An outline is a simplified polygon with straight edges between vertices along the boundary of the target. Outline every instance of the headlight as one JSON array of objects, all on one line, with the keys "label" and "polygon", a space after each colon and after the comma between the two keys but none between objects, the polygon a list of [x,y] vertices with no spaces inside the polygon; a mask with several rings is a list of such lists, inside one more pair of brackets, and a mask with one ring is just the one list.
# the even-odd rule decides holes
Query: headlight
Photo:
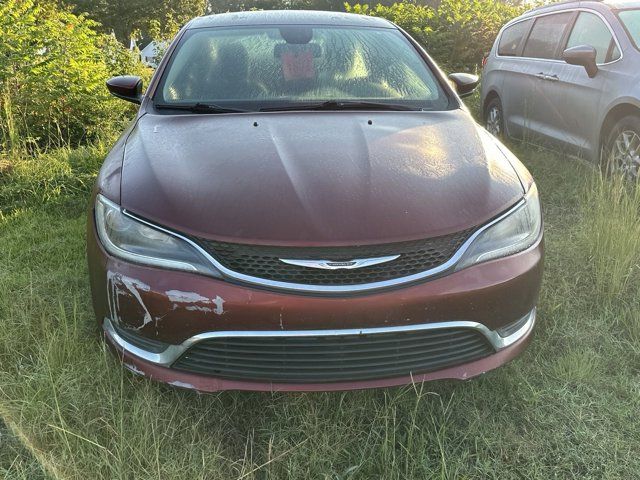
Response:
[{"label": "headlight", "polygon": [[456,268],[457,270],[482,262],[514,254],[528,248],[535,243],[539,236],[542,226],[541,209],[536,185],[532,184],[523,204],[519,206],[516,210],[484,230],[475,238],[460,260]]},{"label": "headlight", "polygon": [[147,265],[206,274],[220,277],[220,274],[211,263],[188,242],[176,236],[149,226],[124,214],[120,207],[98,194],[95,205],[95,217],[98,235],[104,247],[111,255],[133,262]]}]

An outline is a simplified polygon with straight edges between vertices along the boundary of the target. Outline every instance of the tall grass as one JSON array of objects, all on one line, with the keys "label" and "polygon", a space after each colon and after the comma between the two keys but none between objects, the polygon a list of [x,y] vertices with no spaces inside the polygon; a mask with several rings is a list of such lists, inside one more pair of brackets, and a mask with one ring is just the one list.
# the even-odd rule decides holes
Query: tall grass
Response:
[{"label": "tall grass", "polygon": [[599,290],[612,300],[619,300],[621,296],[628,295],[638,296],[637,288],[640,271],[640,186],[631,185],[619,176],[615,175],[611,176],[601,174],[595,176],[587,184],[584,190],[585,228],[583,234],[583,238],[589,250],[590,260],[595,273],[594,279]]},{"label": "tall grass", "polygon": [[27,439],[14,434],[9,428],[0,421],[0,477],[4,480],[45,480],[47,477],[43,468],[39,462],[23,444]]},{"label": "tall grass", "polygon": [[13,156],[19,153],[23,153],[19,147],[20,142],[15,122],[12,106],[12,100],[6,84],[0,97],[0,102],[2,113],[0,124],[0,136],[4,141],[2,146],[4,151]]},{"label": "tall grass", "polygon": [[95,180],[96,172],[104,159],[106,148],[99,143],[89,146],[76,149],[65,148],[38,155],[17,158],[13,157],[4,175],[0,172],[0,218],[8,213],[35,205],[45,208],[58,207],[75,203],[83,204],[86,200],[85,195],[91,188]]}]

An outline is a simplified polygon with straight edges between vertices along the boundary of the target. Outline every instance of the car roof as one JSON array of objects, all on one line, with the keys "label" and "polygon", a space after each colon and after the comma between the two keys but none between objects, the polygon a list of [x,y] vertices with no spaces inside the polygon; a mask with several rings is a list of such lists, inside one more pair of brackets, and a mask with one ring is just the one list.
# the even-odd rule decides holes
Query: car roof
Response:
[{"label": "car roof", "polygon": [[392,23],[385,19],[376,17],[338,12],[303,10],[274,10],[270,11],[250,11],[225,13],[199,17],[190,21],[187,28],[195,28],[229,26],[268,25],[325,25],[356,26],[390,28],[397,28]]},{"label": "car roof", "polygon": [[598,11],[624,9],[625,8],[640,8],[640,0],[570,0],[546,5],[531,9],[517,19],[522,19],[546,13],[551,13],[555,11],[559,11],[577,8],[590,8]]}]

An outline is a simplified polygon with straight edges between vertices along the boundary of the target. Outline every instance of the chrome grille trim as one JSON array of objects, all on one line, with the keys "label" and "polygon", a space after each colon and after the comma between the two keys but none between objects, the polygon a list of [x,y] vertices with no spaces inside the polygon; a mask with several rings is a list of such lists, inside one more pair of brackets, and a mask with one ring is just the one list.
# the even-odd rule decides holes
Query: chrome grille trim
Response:
[{"label": "chrome grille trim", "polygon": [[311,268],[329,270],[335,270],[348,269],[346,270],[357,269],[377,265],[393,261],[399,258],[401,255],[391,255],[382,257],[372,258],[354,259],[346,261],[338,261],[325,259],[321,260],[293,259],[280,258],[279,261],[287,264]]},{"label": "chrome grille trim", "polygon": [[214,265],[216,269],[222,273],[224,277],[252,285],[276,289],[305,293],[330,294],[343,294],[365,292],[384,289],[418,281],[440,274],[453,268],[458,262],[473,242],[481,233],[502,220],[520,208],[525,202],[524,197],[505,212],[477,229],[462,245],[448,261],[434,268],[408,276],[370,283],[351,285],[317,285],[290,283],[250,276],[232,270],[224,266],[193,240],[176,232],[147,221],[123,209],[122,212],[133,219],[174,236],[188,243]]},{"label": "chrome grille trim", "polygon": [[[196,242],[219,262],[229,269],[244,275],[291,284],[298,284],[318,286],[354,286],[397,279],[424,272],[446,263],[473,233],[478,227],[426,239],[368,245],[328,246],[280,246],[222,242],[203,238],[192,238]],[[328,259],[327,263],[370,263],[354,269],[342,268],[331,269],[312,268],[325,261],[321,259]],[[379,262],[387,259],[393,259],[388,262]]]},{"label": "chrome grille trim", "polygon": [[392,333],[459,328],[475,330],[483,334],[495,350],[499,351],[511,345],[521,339],[533,328],[536,318],[536,308],[535,308],[524,317],[528,318],[519,329],[506,337],[501,337],[496,330],[492,330],[480,323],[469,321],[455,321],[399,326],[353,329],[315,330],[299,330],[239,331],[221,331],[207,332],[193,336],[178,345],[170,345],[164,352],[157,353],[146,351],[128,342],[118,334],[109,318],[105,318],[103,322],[103,329],[106,335],[120,348],[142,359],[160,366],[170,367],[176,360],[192,346],[203,340],[216,338],[289,337],[303,337],[365,335],[372,335],[378,333]]}]

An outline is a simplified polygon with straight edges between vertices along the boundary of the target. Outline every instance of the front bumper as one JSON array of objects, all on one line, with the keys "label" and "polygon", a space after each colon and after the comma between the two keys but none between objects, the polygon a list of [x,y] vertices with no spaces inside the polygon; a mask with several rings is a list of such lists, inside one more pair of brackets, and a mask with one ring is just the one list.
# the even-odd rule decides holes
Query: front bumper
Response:
[{"label": "front bumper", "polygon": [[[124,262],[107,254],[98,241],[91,221],[88,240],[88,253],[94,308],[110,343],[122,357],[127,368],[159,381],[207,392],[222,390],[262,390],[321,391],[355,389],[388,386],[438,379],[467,379],[502,365],[518,355],[528,343],[535,319],[535,309],[542,277],[543,239],[527,250],[512,256],[478,265],[421,283],[394,289],[352,296],[314,296],[271,291],[187,273],[142,266]],[[171,366],[189,347],[202,339],[233,334],[251,337],[263,334],[287,335],[312,334],[335,331],[340,334],[405,329],[443,328],[453,326],[474,329],[483,334],[496,352],[476,360],[420,374],[348,381],[296,383],[229,379],[177,370]],[[120,337],[113,324],[153,341],[171,345],[161,352],[144,351]],[[496,331],[528,315],[530,320],[504,343]]]},{"label": "front bumper", "polygon": [[224,379],[200,375],[173,369],[143,358],[126,349],[127,344],[120,338],[106,320],[104,327],[105,335],[112,347],[121,359],[126,368],[136,374],[177,387],[205,392],[214,392],[226,390],[263,391],[275,392],[280,391],[339,391],[398,386],[427,381],[445,379],[466,380],[480,375],[503,365],[519,355],[530,342],[535,321],[535,309],[531,314],[531,318],[523,330],[513,337],[514,341],[494,354],[475,361],[427,373],[369,380],[320,383],[293,383],[263,382]]}]

